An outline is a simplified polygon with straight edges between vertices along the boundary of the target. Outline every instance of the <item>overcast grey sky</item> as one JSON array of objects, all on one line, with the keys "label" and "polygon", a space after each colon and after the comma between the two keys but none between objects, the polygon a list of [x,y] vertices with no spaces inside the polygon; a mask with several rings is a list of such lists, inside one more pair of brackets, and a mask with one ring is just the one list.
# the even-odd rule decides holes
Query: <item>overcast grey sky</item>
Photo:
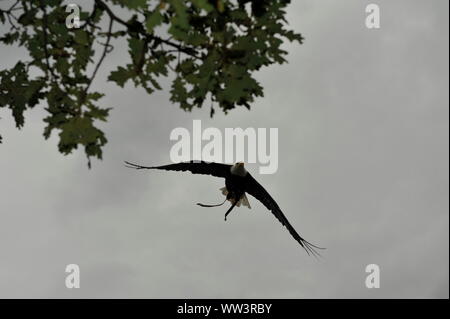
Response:
[{"label": "overcast grey sky", "polygon": [[[169,102],[167,90],[150,95],[129,85],[123,90],[105,81],[108,71],[126,62],[126,47],[118,48],[107,59],[92,87],[106,93],[101,105],[114,107],[108,122],[103,125],[109,141],[104,150],[104,161],[93,161],[93,169],[88,170],[82,151],[64,157],[57,151],[55,134],[48,142],[43,139],[43,107],[27,112],[25,129],[17,130],[8,111],[1,110],[0,130],[5,142],[0,147],[0,297],[33,297],[236,298],[433,298],[449,298],[449,255],[448,42],[448,1],[372,1],[381,7],[381,30],[368,30],[364,25],[366,1],[295,1],[288,8],[288,19],[292,28],[302,33],[306,39],[304,45],[287,45],[289,63],[264,70],[257,76],[265,90],[265,97],[257,100],[250,111],[238,109],[226,116],[218,113],[211,121],[208,108],[185,113]],[[277,174],[257,176],[257,165],[249,165],[249,169],[275,198],[294,227],[304,238],[327,248],[320,261],[308,256],[274,217],[253,198],[249,198],[253,209],[239,208],[224,222],[225,207],[206,209],[195,206],[196,201],[213,202],[221,200],[222,179],[181,173],[132,171],[123,167],[123,159],[151,165],[169,163],[169,134],[174,127],[191,128],[193,119],[201,119],[204,127],[279,127],[279,168]],[[81,288],[69,290],[64,285],[65,265],[77,263],[81,269]],[[377,263],[381,270],[381,288],[368,290],[365,286],[365,265]],[[11,66],[24,51],[0,46],[2,67]]]}]

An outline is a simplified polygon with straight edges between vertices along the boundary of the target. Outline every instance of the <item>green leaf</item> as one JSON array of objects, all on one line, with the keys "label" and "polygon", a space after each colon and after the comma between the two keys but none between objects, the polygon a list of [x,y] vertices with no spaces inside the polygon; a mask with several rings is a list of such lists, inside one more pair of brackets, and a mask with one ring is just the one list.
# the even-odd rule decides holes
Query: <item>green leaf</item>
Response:
[{"label": "green leaf", "polygon": [[18,22],[23,25],[25,26],[33,24],[34,21],[36,17],[37,11],[37,9],[33,9],[23,13],[18,19]]},{"label": "green leaf", "polygon": [[212,11],[213,10],[213,6],[206,0],[192,0],[192,3],[194,3],[194,5],[201,9],[203,9],[208,12]]},{"label": "green leaf", "polygon": [[217,0],[217,9],[220,13],[224,12],[225,8],[225,4],[224,4],[223,0]]},{"label": "green leaf", "polygon": [[127,1],[122,1],[123,4],[130,9],[145,8],[147,7],[147,0],[125,0]]},{"label": "green leaf", "polygon": [[88,45],[89,43],[89,37],[87,32],[83,30],[77,30],[73,33],[75,33],[74,39],[76,43],[83,45]]},{"label": "green leaf", "polygon": [[159,25],[163,22],[163,17],[159,10],[157,9],[154,11],[147,17],[146,22],[146,28],[148,33],[152,33],[154,28]]},{"label": "green leaf", "polygon": [[180,77],[178,77],[173,81],[172,85],[171,94],[171,101],[177,103],[179,103],[181,108],[185,110],[189,110],[192,109],[192,105],[191,107],[186,101],[188,97],[188,93],[185,87],[185,85],[183,81]]},{"label": "green leaf", "polygon": [[87,157],[94,156],[101,159],[102,155],[101,146],[105,145],[107,141],[103,132],[98,129],[94,126],[91,118],[87,117],[76,117],[69,120],[61,126],[61,131],[59,135],[60,139],[58,146],[61,153],[68,154],[77,148],[78,144],[84,145]]},{"label": "green leaf", "polygon": [[119,66],[117,70],[111,72],[108,78],[109,81],[113,81],[117,83],[120,87],[124,87],[124,84],[129,80],[132,75],[130,71],[120,66]]},{"label": "green leaf", "polygon": [[17,41],[19,39],[20,33],[18,32],[9,32],[11,33],[7,33],[2,37],[0,38],[0,42],[2,42],[8,45],[10,45]]},{"label": "green leaf", "polygon": [[168,0],[171,6],[171,10],[175,12],[171,19],[171,25],[168,31],[175,39],[182,41],[186,40],[187,36],[187,32],[190,28],[186,5],[185,1],[181,0]]}]

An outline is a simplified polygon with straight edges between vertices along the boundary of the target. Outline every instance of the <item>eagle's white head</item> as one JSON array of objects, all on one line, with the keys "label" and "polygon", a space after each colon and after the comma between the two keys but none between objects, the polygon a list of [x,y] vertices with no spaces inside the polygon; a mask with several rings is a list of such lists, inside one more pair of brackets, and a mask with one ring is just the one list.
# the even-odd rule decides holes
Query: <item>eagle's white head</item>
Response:
[{"label": "eagle's white head", "polygon": [[236,162],[231,168],[231,174],[243,177],[246,176],[247,172],[244,166],[244,162]]}]

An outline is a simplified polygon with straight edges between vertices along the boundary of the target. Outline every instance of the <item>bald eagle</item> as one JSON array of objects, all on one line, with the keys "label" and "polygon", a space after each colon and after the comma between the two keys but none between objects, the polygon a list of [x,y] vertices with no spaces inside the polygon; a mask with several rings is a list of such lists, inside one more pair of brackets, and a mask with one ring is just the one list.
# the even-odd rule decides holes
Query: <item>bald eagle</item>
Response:
[{"label": "bald eagle", "polygon": [[304,248],[307,253],[315,256],[319,255],[316,249],[325,249],[312,244],[301,237],[292,226],[287,219],[276,202],[271,196],[251,175],[245,168],[243,162],[238,162],[233,165],[219,163],[199,161],[192,161],[160,166],[143,166],[125,161],[126,167],[137,169],[155,169],[173,171],[189,171],[194,174],[211,175],[217,177],[225,178],[225,187],[221,188],[222,193],[226,196],[225,200],[221,204],[213,205],[209,205],[198,203],[196,204],[203,207],[214,207],[222,205],[228,200],[232,204],[225,214],[225,220],[235,206],[239,207],[241,204],[250,208],[249,202],[246,196],[246,192],[258,200],[285,226],[296,241]]}]

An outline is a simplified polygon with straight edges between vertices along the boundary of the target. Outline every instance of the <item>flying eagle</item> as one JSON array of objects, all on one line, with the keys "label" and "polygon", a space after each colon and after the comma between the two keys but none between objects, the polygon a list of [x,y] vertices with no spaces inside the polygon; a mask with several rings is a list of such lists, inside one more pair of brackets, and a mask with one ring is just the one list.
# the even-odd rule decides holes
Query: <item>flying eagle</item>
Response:
[{"label": "flying eagle", "polygon": [[223,205],[227,200],[231,202],[231,206],[225,214],[225,220],[235,206],[239,207],[241,204],[250,208],[248,200],[245,193],[250,194],[262,203],[265,207],[271,211],[274,215],[288,230],[297,242],[305,249],[308,254],[319,255],[316,249],[324,249],[312,244],[301,237],[292,226],[287,219],[276,202],[271,196],[251,175],[245,168],[243,162],[238,162],[233,165],[219,163],[199,161],[192,161],[160,166],[143,166],[125,161],[126,167],[137,169],[156,169],[172,171],[189,171],[193,174],[211,175],[217,177],[225,178],[225,187],[221,188],[222,194],[226,196],[225,200],[221,204],[213,205],[208,205],[197,203],[197,205],[204,207],[214,207]]}]

